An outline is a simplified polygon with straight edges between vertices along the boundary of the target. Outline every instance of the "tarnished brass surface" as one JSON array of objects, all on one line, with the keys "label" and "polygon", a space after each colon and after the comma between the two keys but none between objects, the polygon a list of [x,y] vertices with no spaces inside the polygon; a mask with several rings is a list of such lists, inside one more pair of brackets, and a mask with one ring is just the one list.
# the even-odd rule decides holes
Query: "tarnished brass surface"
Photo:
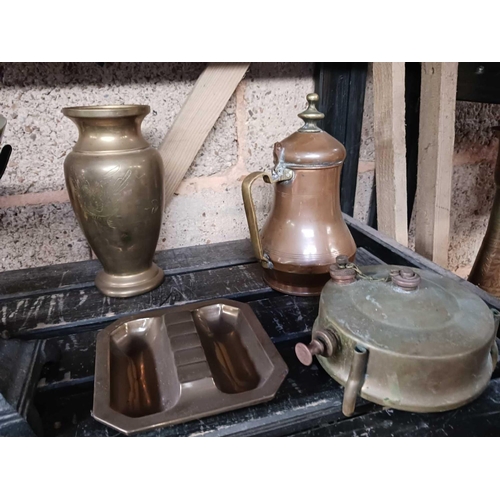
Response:
[{"label": "tarnished brass surface", "polygon": [[[343,219],[340,207],[340,175],[345,153],[343,145],[316,125],[316,121],[324,116],[316,110],[317,94],[308,94],[309,108],[299,115],[304,119],[305,125],[298,131],[274,146],[274,168],[270,174],[255,171],[243,180],[242,193],[252,242],[256,256],[264,268],[264,279],[273,289],[294,295],[318,295],[329,278],[329,268],[338,254],[346,254],[350,260],[354,259],[356,248],[354,241]],[[274,186],[274,198],[272,210],[259,234],[251,189],[254,182],[260,178]]]},{"label": "tarnished brass surface", "polygon": [[163,281],[163,271],[152,262],[161,227],[163,200],[163,164],[159,153],[148,144],[141,132],[141,123],[150,110],[148,105],[124,105],[120,106],[88,106],[65,108],[61,111],[77,125],[79,132],[78,141],[64,162],[65,179],[70,199],[78,221],[90,245],[105,269],[96,276],[96,285],[103,294],[118,297],[126,297],[141,294],[158,286]]},{"label": "tarnished brass surface", "polygon": [[[496,188],[494,201],[488,225],[487,230],[468,279],[470,281],[496,297],[500,297],[500,153],[499,151],[494,177]],[[495,128],[496,135],[500,138],[500,128]]]},{"label": "tarnished brass surface", "polygon": [[287,367],[249,305],[229,300],[213,300],[134,315],[117,321],[97,335],[93,417],[123,433],[128,434],[195,419],[271,400],[287,375]]},{"label": "tarnished brass surface", "polygon": [[[312,339],[323,344],[325,332],[336,337],[336,347],[330,356],[324,348],[316,346],[314,350],[320,364],[335,380],[345,387],[344,413],[349,416],[353,412],[357,395],[380,405],[397,409],[418,412],[434,412],[454,409],[478,397],[487,386],[496,364],[496,345],[495,338],[497,323],[492,312],[481,299],[454,281],[426,270],[405,268],[394,266],[367,266],[362,268],[363,276],[348,284],[330,280],[321,292],[319,314],[313,326]],[[413,289],[403,288],[402,283],[406,288],[411,277]],[[298,347],[298,354],[304,354],[304,347]],[[393,277],[404,277],[401,283]],[[418,284],[412,272],[420,278]],[[302,356],[307,365],[308,356]]]}]

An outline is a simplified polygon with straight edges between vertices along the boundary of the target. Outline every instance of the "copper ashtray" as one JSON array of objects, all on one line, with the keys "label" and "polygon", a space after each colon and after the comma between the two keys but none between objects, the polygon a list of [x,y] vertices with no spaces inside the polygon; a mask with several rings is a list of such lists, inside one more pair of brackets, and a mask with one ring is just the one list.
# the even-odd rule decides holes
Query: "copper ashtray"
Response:
[{"label": "copper ashtray", "polygon": [[95,419],[124,433],[129,434],[187,421],[264,402],[273,398],[288,373],[286,365],[249,305],[229,300],[218,299],[133,315],[117,321],[97,335],[93,415]]}]

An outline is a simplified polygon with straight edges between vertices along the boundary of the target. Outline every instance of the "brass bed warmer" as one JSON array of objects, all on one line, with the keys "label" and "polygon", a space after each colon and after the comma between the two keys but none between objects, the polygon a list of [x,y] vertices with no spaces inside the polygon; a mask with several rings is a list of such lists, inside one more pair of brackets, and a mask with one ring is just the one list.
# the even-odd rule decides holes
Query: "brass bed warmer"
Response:
[{"label": "brass bed warmer", "polygon": [[498,312],[492,312],[480,298],[453,280],[426,270],[384,265],[367,266],[360,269],[349,262],[346,256],[339,256],[330,271],[331,278],[321,293],[318,317],[313,326],[310,345],[296,344],[296,355],[303,364],[310,365],[314,355],[328,374],[344,387],[343,413],[348,416],[354,413],[357,396],[386,407],[415,412],[438,412],[457,408],[473,400],[484,391],[496,366],[498,355],[496,336],[498,325]]}]

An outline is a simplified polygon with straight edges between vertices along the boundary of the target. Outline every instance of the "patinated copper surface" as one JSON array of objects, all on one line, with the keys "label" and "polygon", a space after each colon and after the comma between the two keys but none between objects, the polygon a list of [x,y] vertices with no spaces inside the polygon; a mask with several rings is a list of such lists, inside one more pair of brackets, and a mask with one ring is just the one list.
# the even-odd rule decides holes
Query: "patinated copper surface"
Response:
[{"label": "patinated copper surface", "polygon": [[[487,386],[496,365],[498,353],[495,338],[498,322],[495,315],[481,299],[453,280],[425,270],[385,266],[368,266],[362,268],[352,283],[329,281],[322,291],[318,316],[313,327],[311,344],[296,346],[297,355],[302,364],[309,365],[314,354],[328,374],[345,387],[343,411],[347,415],[353,414],[357,396],[387,407],[416,412],[432,412],[450,410],[463,405],[479,396]],[[335,338],[334,349],[327,349],[328,338]]]},{"label": "patinated copper surface", "polygon": [[[338,254],[344,254],[353,261],[356,251],[356,245],[343,219],[340,207],[340,174],[345,155],[345,149],[341,143],[318,127],[315,122],[325,116],[316,110],[317,94],[308,94],[309,108],[299,115],[306,122],[301,129],[274,146],[274,168],[271,173],[255,172],[246,177],[243,183],[242,192],[254,251],[264,268],[264,279],[275,290],[294,295],[318,295],[329,278],[329,268]],[[272,210],[259,234],[251,190],[252,185],[258,178],[274,185],[274,198]]]},{"label": "patinated copper surface", "polygon": [[229,300],[217,299],[138,314],[121,319],[99,333],[97,337],[93,417],[123,433],[128,434],[195,419],[271,400],[287,375],[288,368],[249,305]]},{"label": "patinated copper surface", "polygon": [[[470,281],[496,297],[500,297],[500,153],[499,151],[494,177],[496,188],[494,201],[486,233],[468,279]],[[500,127],[494,128],[497,137],[500,137]]]},{"label": "patinated copper surface", "polygon": [[163,200],[163,164],[159,153],[149,145],[142,135],[140,127],[143,119],[150,111],[150,107],[143,105],[124,105],[120,106],[88,106],[65,108],[61,111],[77,125],[79,132],[78,141],[64,162],[65,179],[70,199],[78,221],[90,245],[105,269],[96,276],[96,285],[104,295],[126,297],[141,294],[158,286],[163,280],[163,271],[152,262],[161,227]]}]

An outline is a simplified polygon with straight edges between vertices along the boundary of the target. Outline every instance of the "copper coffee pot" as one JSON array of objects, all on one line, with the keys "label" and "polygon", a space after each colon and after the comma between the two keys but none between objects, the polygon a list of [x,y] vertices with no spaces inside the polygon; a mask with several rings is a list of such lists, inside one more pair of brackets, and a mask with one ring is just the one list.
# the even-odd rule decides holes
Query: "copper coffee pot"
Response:
[{"label": "copper coffee pot", "polygon": [[[242,194],[254,252],[264,268],[264,280],[275,290],[294,295],[318,295],[329,278],[329,268],[338,254],[345,254],[352,262],[356,252],[356,245],[343,219],[340,206],[340,177],[342,165],[346,155],[345,147],[337,140],[317,126],[316,122],[324,118],[324,114],[316,109],[318,94],[307,94],[308,108],[298,115],[305,123],[299,130],[274,146],[274,167],[270,174],[263,172],[250,173],[243,181]],[[260,178],[275,187],[273,207],[260,235],[251,190],[253,183]]]}]

